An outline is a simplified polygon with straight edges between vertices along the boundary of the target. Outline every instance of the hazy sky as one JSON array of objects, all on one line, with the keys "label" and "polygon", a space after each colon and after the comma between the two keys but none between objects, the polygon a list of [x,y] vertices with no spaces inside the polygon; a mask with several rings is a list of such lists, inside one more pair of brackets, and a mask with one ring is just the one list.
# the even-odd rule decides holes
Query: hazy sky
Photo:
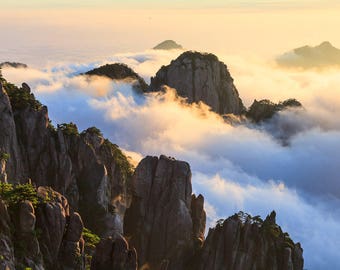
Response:
[{"label": "hazy sky", "polygon": [[312,5],[324,6],[325,5],[334,5],[339,1],[333,0],[286,0],[282,1],[278,0],[185,0],[187,1],[179,0],[166,1],[152,0],[127,0],[123,1],[113,0],[99,0],[95,1],[91,0],[75,0],[71,1],[67,0],[29,0],[25,1],[1,0],[2,7],[71,7],[92,6],[98,6],[96,7],[104,6],[139,7],[160,7],[164,8],[175,7],[193,8],[202,7],[231,7],[229,6],[258,7],[272,6],[279,7],[287,7],[291,6],[308,7]]},{"label": "hazy sky", "polygon": [[[132,1],[86,1],[82,0],[66,1],[44,1],[32,0],[24,1],[0,0],[0,29],[2,40],[0,51],[0,61],[21,61],[31,65],[44,64],[50,61],[87,61],[105,57],[114,53],[143,51],[166,39],[173,39],[188,49],[212,52],[218,54],[240,54],[272,58],[288,50],[308,44],[315,45],[327,40],[340,48],[340,38],[338,31],[340,24],[340,9],[333,0],[313,1],[199,1],[172,1],[171,5],[164,1]],[[174,9],[178,6],[186,7],[183,9]],[[17,7],[25,5],[23,9]],[[91,4],[95,7],[85,6]],[[220,5],[224,7],[215,8]]]}]

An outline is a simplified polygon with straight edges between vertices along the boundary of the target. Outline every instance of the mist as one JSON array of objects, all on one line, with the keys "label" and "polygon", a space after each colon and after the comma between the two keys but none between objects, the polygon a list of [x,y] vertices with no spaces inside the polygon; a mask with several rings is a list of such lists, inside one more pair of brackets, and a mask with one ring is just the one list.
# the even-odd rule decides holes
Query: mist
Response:
[{"label": "mist", "polygon": [[[205,195],[208,225],[212,227],[219,218],[225,218],[240,210],[264,217],[273,210],[277,211],[278,224],[291,235],[294,241],[300,241],[304,249],[305,268],[311,270],[340,268],[337,251],[340,244],[339,236],[340,208],[340,169],[339,165],[340,121],[337,116],[340,112],[339,78],[337,69],[322,74],[314,71],[295,72],[280,69],[273,64],[254,57],[248,58],[232,55],[219,55],[220,59],[227,64],[242,98],[248,107],[254,99],[268,98],[275,102],[289,98],[296,98],[304,105],[303,109],[282,111],[264,125],[257,126],[249,124],[234,126],[228,124],[218,115],[210,111],[209,107],[203,104],[186,104],[184,99],[177,97],[174,89],[169,88],[163,93],[154,93],[143,96],[136,94],[129,83],[122,81],[113,81],[100,77],[88,78],[76,75],[105,63],[125,62],[148,81],[162,65],[167,64],[179,55],[181,51],[167,52],[146,51],[138,53],[119,54],[99,61],[88,63],[55,63],[41,69],[3,69],[5,79],[17,84],[27,82],[39,100],[48,106],[50,117],[55,124],[63,122],[75,122],[81,130],[94,125],[102,130],[105,136],[124,149],[137,163],[143,156],[165,154],[190,163],[193,174],[192,180],[194,192]],[[280,139],[283,135],[289,142],[288,146],[283,146]]]}]

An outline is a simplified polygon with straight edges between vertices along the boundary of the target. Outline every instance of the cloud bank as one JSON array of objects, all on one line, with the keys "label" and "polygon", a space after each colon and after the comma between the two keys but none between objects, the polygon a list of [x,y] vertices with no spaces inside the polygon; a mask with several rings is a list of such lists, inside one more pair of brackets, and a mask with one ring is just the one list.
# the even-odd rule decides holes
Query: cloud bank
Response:
[{"label": "cloud bank", "polygon": [[[225,56],[219,57],[228,65],[241,95],[248,106],[255,99],[269,98],[276,102],[291,97],[295,97],[304,104],[304,109],[281,112],[267,124],[260,127],[250,125],[230,126],[220,116],[210,111],[206,105],[202,104],[187,105],[183,99],[177,97],[173,88],[161,94],[154,93],[143,96],[136,95],[129,84],[97,77],[90,79],[76,75],[103,63],[121,61],[129,65],[147,79],[156,72],[159,67],[177,56],[179,52],[163,53],[150,51],[144,53],[117,55],[101,62],[86,64],[58,64],[42,70],[26,70],[4,69],[3,74],[8,80],[18,84],[24,81],[28,82],[39,99],[49,107],[50,115],[54,123],[74,121],[82,129],[94,125],[100,128],[107,137],[128,151],[128,154],[139,160],[144,155],[154,155],[165,154],[190,162],[193,173],[193,187],[195,192],[205,194],[210,227],[219,218],[228,216],[240,210],[264,217],[273,209],[277,211],[279,224],[290,233],[293,239],[301,242],[304,248],[305,268],[314,270],[340,268],[337,252],[340,245],[339,234],[340,210],[340,154],[338,150],[340,145],[340,121],[337,116],[340,112],[339,77],[335,70],[327,73],[283,71],[256,59],[245,59],[233,56]],[[289,146],[284,148],[277,138],[285,135],[289,132]]]}]

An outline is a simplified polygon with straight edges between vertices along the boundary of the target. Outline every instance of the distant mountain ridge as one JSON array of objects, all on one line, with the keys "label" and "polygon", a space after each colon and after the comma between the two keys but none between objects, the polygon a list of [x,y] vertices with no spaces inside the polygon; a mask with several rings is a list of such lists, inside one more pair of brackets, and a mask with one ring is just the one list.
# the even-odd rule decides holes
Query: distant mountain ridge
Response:
[{"label": "distant mountain ridge", "polygon": [[278,57],[276,61],[281,66],[288,67],[311,68],[339,67],[340,67],[340,49],[335,48],[330,42],[326,41],[315,47],[305,46],[297,48]]},{"label": "distant mountain ridge", "polygon": [[182,45],[179,44],[172,40],[166,40],[157,45],[152,49],[157,50],[168,50],[179,49],[183,49]]}]

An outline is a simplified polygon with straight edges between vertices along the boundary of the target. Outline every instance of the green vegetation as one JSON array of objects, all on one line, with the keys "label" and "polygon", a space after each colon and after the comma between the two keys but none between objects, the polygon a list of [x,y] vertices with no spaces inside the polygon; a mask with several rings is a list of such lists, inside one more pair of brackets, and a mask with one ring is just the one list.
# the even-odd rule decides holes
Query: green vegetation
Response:
[{"label": "green vegetation", "polygon": [[10,155],[8,153],[1,151],[0,152],[0,161],[8,161],[10,157]]},{"label": "green vegetation", "polygon": [[99,242],[100,241],[100,237],[89,230],[90,229],[84,228],[83,231],[83,237],[85,241],[85,247],[87,248],[94,249]]},{"label": "green vegetation", "polygon": [[122,173],[126,178],[126,180],[130,177],[131,177],[134,171],[134,168],[132,164],[130,164],[130,163],[126,157],[117,145],[112,143],[107,139],[105,139],[103,145],[110,149],[111,154],[113,157],[116,163],[120,169]]},{"label": "green vegetation", "polygon": [[276,113],[287,108],[292,107],[302,107],[301,103],[295,99],[288,99],[284,101],[281,101],[277,104],[270,101],[270,100],[265,99],[259,101],[255,100],[249,109],[246,114],[246,116],[252,120],[257,123],[268,119],[272,117]]},{"label": "green vegetation", "polygon": [[13,110],[20,110],[24,109],[28,107],[36,111],[38,111],[42,109],[42,104],[37,100],[35,98],[34,94],[29,91],[29,90],[25,89],[22,87],[20,88],[8,82],[3,78],[1,76],[0,80],[9,97],[11,104]]},{"label": "green vegetation", "polygon": [[94,127],[91,127],[87,129],[80,134],[82,135],[86,135],[84,134],[88,133],[95,135],[100,136],[102,137],[103,135],[102,133],[98,128]]},{"label": "green vegetation", "polygon": [[90,268],[92,257],[94,253],[96,245],[99,243],[100,239],[100,237],[89,230],[90,229],[84,228],[83,231],[83,237],[85,241],[85,265],[86,269],[90,269]]},{"label": "green vegetation", "polygon": [[74,123],[71,122],[69,123],[58,124],[57,127],[57,128],[62,131],[65,135],[76,136],[80,135],[79,134],[77,126]]},{"label": "green vegetation", "polygon": [[15,207],[19,205],[19,203],[20,203],[26,200],[30,201],[35,208],[37,207],[39,203],[45,203],[49,201],[49,198],[41,199],[43,198],[38,197],[36,188],[31,184],[16,184],[16,185],[5,183],[0,183],[0,198],[10,207]]},{"label": "green vegetation", "polygon": [[178,57],[178,59],[182,59],[189,58],[192,60],[203,57],[205,59],[209,61],[216,62],[214,61],[219,61],[218,57],[215,55],[211,53],[203,53],[195,51],[187,51],[183,53]]}]

